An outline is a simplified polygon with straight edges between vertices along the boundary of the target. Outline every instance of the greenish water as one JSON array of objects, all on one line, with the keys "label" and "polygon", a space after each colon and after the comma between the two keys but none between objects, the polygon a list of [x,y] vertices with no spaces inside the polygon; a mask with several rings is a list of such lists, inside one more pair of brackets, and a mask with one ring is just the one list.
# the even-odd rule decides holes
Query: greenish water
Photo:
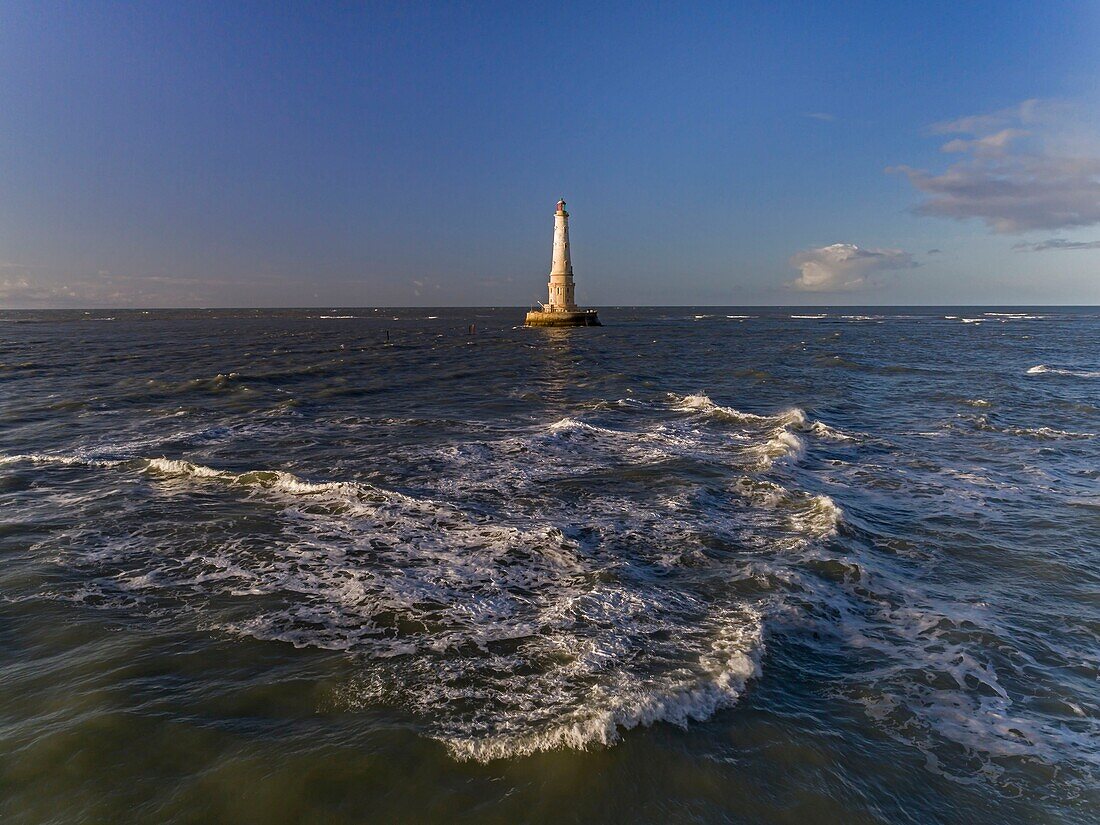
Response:
[{"label": "greenish water", "polygon": [[1100,719],[1100,315],[1091,309],[617,309],[601,309],[602,329],[516,329],[517,309],[0,313],[0,819],[6,822],[1097,822]]}]

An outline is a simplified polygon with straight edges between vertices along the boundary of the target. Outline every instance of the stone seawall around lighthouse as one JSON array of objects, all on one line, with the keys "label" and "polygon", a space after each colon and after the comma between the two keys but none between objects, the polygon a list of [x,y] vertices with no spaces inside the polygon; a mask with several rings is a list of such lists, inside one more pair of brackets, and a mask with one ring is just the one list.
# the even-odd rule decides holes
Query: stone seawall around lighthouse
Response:
[{"label": "stone seawall around lighthouse", "polygon": [[534,310],[526,313],[525,325],[530,327],[597,326],[603,326],[598,318],[597,310],[555,311]]}]

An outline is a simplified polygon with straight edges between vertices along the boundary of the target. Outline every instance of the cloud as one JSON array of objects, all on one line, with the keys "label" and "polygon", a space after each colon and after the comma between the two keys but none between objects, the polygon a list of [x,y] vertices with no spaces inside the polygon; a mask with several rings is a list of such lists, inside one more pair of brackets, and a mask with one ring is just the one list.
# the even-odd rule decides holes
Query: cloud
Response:
[{"label": "cloud", "polygon": [[825,112],[814,112],[812,113],[806,113],[805,117],[823,121],[835,121],[837,117],[833,114]]},{"label": "cloud", "polygon": [[1013,249],[1019,251],[1075,250],[1100,249],[1100,241],[1093,241],[1081,242],[1055,238],[1035,243],[1019,243],[1014,245]]},{"label": "cloud", "polygon": [[933,125],[929,133],[962,135],[943,144],[942,151],[964,156],[939,174],[905,165],[889,167],[887,172],[905,174],[916,189],[928,197],[914,209],[918,214],[963,220],[979,219],[996,233],[1019,233],[1033,230],[1091,226],[1100,223],[1100,143],[1086,126],[1079,128],[1074,122],[1075,112],[1065,105],[1030,99],[1014,107],[989,114],[966,117]]},{"label": "cloud", "polygon": [[[64,308],[154,306],[201,306],[209,300],[209,287],[220,283],[196,279],[119,275],[101,270],[91,276],[63,280],[33,279],[29,273],[30,267],[0,262],[0,305],[15,308]],[[4,271],[16,273],[5,276]]]},{"label": "cloud", "polygon": [[918,266],[910,253],[896,249],[865,249],[849,243],[840,243],[798,252],[790,260],[790,264],[800,271],[800,276],[787,285],[795,290],[817,292],[854,290],[878,285],[872,276],[888,270],[910,269]]},{"label": "cloud", "polygon": [[55,296],[54,291],[49,288],[40,286],[32,283],[24,275],[0,279],[0,303],[15,305],[46,303],[52,300]]},{"label": "cloud", "polygon": [[934,249],[929,249],[926,254],[930,255],[941,254],[942,254],[942,250],[938,248],[932,248]]},{"label": "cloud", "polygon": [[1030,124],[1039,120],[1041,115],[1053,109],[1061,108],[1056,104],[1038,99],[1028,99],[1012,107],[1005,108],[991,113],[964,117],[954,120],[939,122],[931,125],[928,130],[932,134],[970,134],[974,135],[990,133],[1012,123]]},{"label": "cloud", "polygon": [[992,134],[970,140],[958,138],[950,141],[941,147],[941,151],[948,153],[961,153],[972,152],[975,156],[986,157],[1002,157],[1007,153],[1011,140],[1027,136],[1031,133],[1020,129],[1007,128]]}]

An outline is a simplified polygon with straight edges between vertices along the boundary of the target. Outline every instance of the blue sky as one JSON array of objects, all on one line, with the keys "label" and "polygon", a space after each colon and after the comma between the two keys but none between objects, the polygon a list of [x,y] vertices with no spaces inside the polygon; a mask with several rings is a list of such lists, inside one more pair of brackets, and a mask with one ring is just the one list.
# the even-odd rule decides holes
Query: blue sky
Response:
[{"label": "blue sky", "polygon": [[556,199],[568,200],[578,301],[589,304],[1100,304],[1100,22],[1100,3],[674,3],[62,4],[9,0],[0,6],[0,306],[525,305],[544,295]]}]

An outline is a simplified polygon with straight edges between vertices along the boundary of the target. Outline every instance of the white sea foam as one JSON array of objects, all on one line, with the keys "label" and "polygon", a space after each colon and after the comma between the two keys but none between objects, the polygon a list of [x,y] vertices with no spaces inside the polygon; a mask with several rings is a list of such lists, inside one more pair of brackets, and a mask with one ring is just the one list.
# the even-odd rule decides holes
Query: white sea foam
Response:
[{"label": "white sea foam", "polygon": [[1003,321],[1030,320],[1042,320],[1045,316],[1040,315],[1034,315],[1026,313],[1008,313],[986,312],[983,315]]},{"label": "white sea foam", "polygon": [[781,427],[775,430],[766,442],[755,449],[759,457],[759,467],[768,468],[784,460],[797,460],[805,453],[805,444],[798,436]]},{"label": "white sea foam", "polygon": [[791,521],[796,529],[817,538],[824,538],[834,535],[843,519],[843,512],[829,496],[820,495],[811,497],[805,506],[794,512],[791,516]]},{"label": "white sea foam", "polygon": [[1029,368],[1025,373],[1031,375],[1048,374],[1092,379],[1100,377],[1100,371],[1072,370],[1052,367],[1040,364]]},{"label": "white sea foam", "polygon": [[[97,452],[0,456],[0,465],[23,461],[102,471],[105,484],[77,489],[69,472],[42,471],[41,505],[70,516],[37,547],[50,561],[78,574],[44,584],[44,594],[179,623],[188,617],[203,629],[300,647],[345,651],[360,673],[338,692],[339,705],[395,704],[458,759],[490,760],[554,749],[610,746],[634,726],[700,721],[737,702],[748,680],[760,677],[764,634],[860,665],[851,679],[834,673],[827,690],[859,704],[885,733],[925,750],[939,771],[968,780],[972,775],[947,762],[958,751],[986,766],[996,759],[1037,759],[1059,767],[1081,755],[1097,764],[1094,707],[1064,700],[1074,726],[1046,720],[1029,705],[1026,687],[1038,669],[1025,660],[1010,620],[927,584],[937,565],[957,562],[920,542],[869,534],[867,508],[896,506],[912,493],[949,513],[954,498],[1018,494],[993,466],[976,472],[891,463],[905,439],[880,452],[858,450],[868,437],[839,431],[796,408],[770,414],[744,413],[701,394],[591,403],[542,422],[521,421],[507,430],[471,427],[449,442],[409,439],[368,476],[374,482],[395,466],[400,482],[368,484],[343,457],[327,470],[242,469],[231,442],[246,429],[149,436]],[[835,467],[792,463],[806,450],[846,455]],[[1039,438],[1087,438],[1087,433],[1023,426],[1014,434]],[[1095,654],[1086,640],[1065,659],[1095,669]],[[350,416],[339,437],[379,423]],[[928,435],[951,439],[964,430],[956,425]],[[809,679],[822,658],[806,656]],[[1094,507],[1092,499],[1077,492],[1077,506]]]},{"label": "white sea foam", "polygon": [[821,421],[817,420],[810,425],[809,430],[814,435],[834,441],[849,442],[857,440],[853,435],[848,434]]},{"label": "white sea foam", "polygon": [[536,731],[516,735],[476,737],[440,736],[442,740],[457,758],[484,762],[565,748],[586,750],[596,745],[608,746],[618,741],[622,731],[665,721],[685,728],[692,721],[704,721],[720,710],[736,703],[749,680],[760,675],[760,659],[763,651],[760,617],[750,613],[719,629],[709,648],[700,655],[694,667],[663,677],[613,674],[608,684],[598,686],[583,704],[565,718]]},{"label": "white sea foam", "polygon": [[792,319],[799,319],[814,320],[823,319],[829,316],[824,314],[810,315],[795,314],[788,316]]},{"label": "white sea foam", "polygon": [[[822,440],[853,438],[794,409],[772,415],[745,414],[700,395],[600,405],[539,426],[463,443],[409,445],[408,461],[433,479],[433,493],[401,493],[353,479],[315,480],[279,469],[230,470],[178,458],[111,460],[109,467],[174,493],[158,503],[161,515],[123,505],[117,533],[89,534],[78,528],[50,540],[62,562],[95,572],[70,599],[132,611],[168,592],[212,630],[304,647],[347,651],[363,660],[362,674],[339,692],[347,705],[393,703],[415,715],[424,734],[440,741],[455,758],[487,761],[558,749],[612,746],[631,728],[658,723],[689,724],[736,704],[748,680],[759,677],[765,623],[834,635],[882,663],[877,673],[862,673],[852,696],[886,732],[939,755],[941,739],[986,755],[1039,757],[1057,764],[1059,748],[1080,748],[1060,727],[1038,723],[1016,704],[997,667],[976,659],[958,635],[972,626],[989,633],[989,617],[939,604],[931,611],[911,579],[890,568],[892,553],[855,555],[848,541],[834,540],[845,518],[837,497],[782,485],[766,470]],[[170,543],[163,540],[164,524],[194,515],[193,494],[207,507],[253,500],[279,528],[269,535],[230,529],[216,544],[184,531]],[[666,486],[640,501],[618,491],[613,483],[556,507],[548,489],[625,464]],[[671,459],[706,468],[735,468],[728,482],[668,485],[661,462]],[[749,601],[716,585],[729,580],[766,582],[767,598]],[[76,455],[49,457],[52,462],[98,466]],[[711,567],[715,574],[697,591],[691,583]],[[911,675],[917,667],[939,680],[935,686]],[[213,485],[226,491],[216,498],[202,492]]]},{"label": "white sea foam", "polygon": [[801,409],[794,407],[773,415],[763,415],[741,411],[731,407],[718,405],[705,394],[699,393],[693,395],[679,396],[670,393],[669,396],[680,409],[695,411],[734,421],[776,423],[786,426],[804,426],[806,419],[805,414]]},{"label": "white sea foam", "polygon": [[547,429],[551,432],[559,432],[575,430],[586,430],[591,432],[595,432],[599,429],[572,417],[566,417],[548,425]]},{"label": "white sea foam", "polygon": [[748,451],[754,458],[753,463],[756,469],[766,470],[783,461],[800,459],[805,452],[806,446],[795,430],[806,431],[823,438],[841,441],[854,440],[849,436],[821,422],[808,423],[805,412],[796,406],[772,415],[755,414],[716,404],[707,395],[700,393],[686,396],[669,395],[677,408],[687,411],[696,411],[718,419],[739,423],[746,426],[764,428],[752,434],[747,445]]},{"label": "white sea foam", "polygon": [[[356,497],[381,493],[377,488],[362,483],[340,482],[310,482],[288,472],[273,470],[252,470],[238,473],[217,469],[183,460],[162,458],[142,459],[144,470],[162,475],[184,477],[198,480],[215,479],[226,483],[273,490],[293,495],[314,495],[324,493],[335,493],[341,496]],[[387,491],[386,495],[395,496],[399,494]]]},{"label": "white sea foam", "polygon": [[999,430],[1007,434],[1032,438],[1047,439],[1087,439],[1095,437],[1096,434],[1062,430],[1045,426],[1034,428],[1011,426],[1001,427]]},{"label": "white sea foam", "polygon": [[[644,468],[672,458],[694,462],[729,461],[731,440],[749,452],[769,446],[772,461],[801,442],[786,429],[806,425],[800,409],[769,416],[733,414],[744,429],[717,425],[727,415],[706,398],[660,404],[596,405],[594,415],[662,415],[648,426],[623,431],[577,414],[504,439],[434,450],[411,461],[447,461],[439,497],[407,495],[354,480],[311,480],[280,469],[223,469],[208,463],[164,456],[120,461],[115,465],[174,492],[160,506],[177,508],[186,522],[192,496],[208,485],[221,485],[226,494],[204,502],[254,500],[279,518],[277,536],[231,531],[215,545],[185,532],[166,546],[138,504],[111,540],[77,530],[58,544],[63,562],[106,573],[70,599],[134,610],[162,592],[189,593],[207,628],[297,646],[349,651],[370,659],[366,676],[341,694],[347,703],[394,701],[422,716],[427,734],[442,741],[456,758],[488,760],[559,747],[586,748],[611,744],[632,727],[663,722],[688,725],[735,703],[746,681],[759,673],[763,616],[754,605],[673,584],[680,571],[712,563],[692,536],[705,513],[707,529],[745,547],[813,542],[834,533],[841,514],[831,499],[787,490],[774,482],[752,481],[723,493],[684,487],[640,510],[609,486],[596,510],[580,500],[567,512],[492,517],[481,512],[493,498],[528,500],[569,465],[575,472],[598,471],[609,460],[629,460]],[[560,530],[556,521],[580,516],[596,542],[592,551]],[[205,606],[207,598],[237,604],[226,618]],[[462,498],[482,502],[474,511],[452,503]],[[703,418],[677,416],[680,410],[707,413]],[[630,565],[621,566],[623,547],[629,547]]]},{"label": "white sea foam", "polygon": [[53,464],[68,466],[111,467],[121,465],[125,461],[92,457],[83,455],[70,455],[35,453],[29,454],[16,454],[4,456],[0,456],[0,465],[14,463]]},{"label": "white sea foam", "polygon": [[[975,760],[978,772],[995,775],[1001,770],[993,760],[1016,756],[1056,766],[1069,758],[1100,766],[1100,750],[1090,734],[1034,717],[1014,699],[1002,681],[1002,675],[987,659],[976,657],[966,638],[975,634],[1000,636],[1009,647],[1011,636],[998,631],[997,622],[983,606],[942,605],[936,608],[908,600],[902,607],[883,607],[883,614],[871,620],[846,613],[846,629],[858,644],[883,652],[882,665],[862,676],[860,684],[873,687],[862,690],[857,700],[892,737],[923,750],[935,772],[962,779],[976,769],[965,762]],[[898,655],[897,649],[875,638],[877,626],[888,626],[904,643],[908,655]],[[912,679],[915,664],[926,678]],[[966,757],[960,764],[958,755],[960,746]],[[953,745],[945,751],[943,742]]]},{"label": "white sea foam", "polygon": [[722,417],[733,420],[746,421],[764,421],[768,417],[745,412],[729,407],[721,406],[715,403],[705,394],[699,393],[694,395],[681,396],[669,395],[681,409],[697,411]]},{"label": "white sea foam", "polygon": [[235,480],[237,475],[181,460],[162,458],[153,458],[146,461],[147,468],[167,475],[190,476],[197,478],[221,478],[227,480]]}]

